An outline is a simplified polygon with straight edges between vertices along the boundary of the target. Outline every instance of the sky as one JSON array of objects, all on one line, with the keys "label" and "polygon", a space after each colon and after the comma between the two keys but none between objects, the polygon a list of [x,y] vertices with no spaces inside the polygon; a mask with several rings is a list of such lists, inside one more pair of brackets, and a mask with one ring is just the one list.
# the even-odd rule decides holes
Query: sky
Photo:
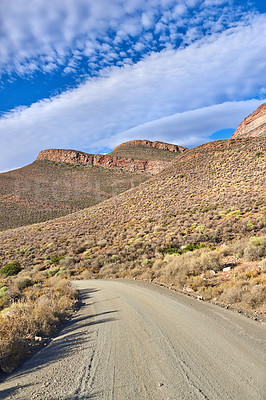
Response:
[{"label": "sky", "polygon": [[39,151],[49,148],[77,149],[90,153],[104,153],[110,151],[117,145],[128,140],[139,139],[159,140],[188,147],[193,147],[211,140],[229,138],[242,120],[266,100],[266,2],[261,0],[32,0],[0,0],[0,172],[27,165],[35,160]]}]

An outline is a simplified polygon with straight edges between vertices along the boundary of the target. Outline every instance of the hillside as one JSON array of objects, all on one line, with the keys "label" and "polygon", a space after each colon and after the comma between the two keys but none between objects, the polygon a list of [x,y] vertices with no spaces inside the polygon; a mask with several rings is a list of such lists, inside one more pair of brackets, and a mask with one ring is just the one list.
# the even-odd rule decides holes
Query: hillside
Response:
[{"label": "hillside", "polygon": [[0,310],[5,309],[0,316],[0,334],[4,338],[0,344],[0,368],[10,372],[25,355],[25,349],[34,342],[36,336],[49,334],[60,320],[68,314],[75,299],[67,278],[130,278],[147,280],[208,300],[252,314],[256,318],[261,318],[265,313],[265,279],[266,257],[265,222],[266,218],[265,195],[265,168],[266,138],[260,138],[216,141],[188,150],[178,157],[162,172],[136,187],[89,208],[53,220],[1,232],[0,269]]},{"label": "hillside", "polygon": [[146,146],[146,143],[154,143],[147,141],[140,141],[143,143],[137,145],[123,148],[123,156],[93,155],[73,150],[60,150],[56,149],[42,151],[35,162],[25,167],[5,173],[0,174],[0,230],[36,223],[55,218],[96,204],[129,189],[150,178],[150,174],[158,173],[174,158],[185,149],[174,145],[160,143],[161,146],[173,146],[173,150],[155,148]]},{"label": "hillside", "polygon": [[126,142],[117,146],[112,152],[108,153],[109,156],[119,157],[134,158],[137,156],[139,160],[143,160],[147,159],[152,160],[159,160],[168,162],[172,160],[176,157],[177,153],[181,153],[187,149],[181,146],[166,143],[157,141],[153,142],[146,140],[135,140],[133,141]]},{"label": "hillside", "polygon": [[[32,265],[32,256],[28,257],[19,247],[31,248],[31,254],[34,254],[34,265],[43,261],[48,254],[58,251],[66,256],[76,254],[75,263],[81,261],[81,265],[89,267],[95,259],[101,259],[100,265],[114,260],[113,254],[117,254],[118,264],[127,261],[128,254],[137,244],[147,256],[154,255],[156,251],[170,245],[180,246],[189,243],[205,242],[215,244],[252,235],[264,228],[265,166],[265,151],[266,137],[246,140],[222,140],[205,144],[187,151],[161,173],[137,187],[94,206],[58,219],[39,224],[2,232],[0,237],[3,244],[1,256],[2,265],[10,260],[10,243],[12,243],[12,258],[16,258],[26,267]],[[81,255],[88,250],[89,259]],[[105,245],[96,245],[100,240],[104,240]],[[132,252],[131,257],[138,259],[136,252]],[[47,250],[47,243],[51,244]]]},{"label": "hillside", "polygon": [[252,113],[245,118],[240,124],[237,129],[232,136],[232,139],[252,137],[257,137],[266,136],[266,103],[265,103],[260,106]]},{"label": "hillside", "polygon": [[55,218],[96,204],[135,186],[149,178],[148,174],[131,173],[126,171],[106,169],[99,167],[93,167],[78,165],[70,165],[48,161],[42,161],[38,160],[28,166],[12,171],[0,175],[0,230],[31,224]]}]

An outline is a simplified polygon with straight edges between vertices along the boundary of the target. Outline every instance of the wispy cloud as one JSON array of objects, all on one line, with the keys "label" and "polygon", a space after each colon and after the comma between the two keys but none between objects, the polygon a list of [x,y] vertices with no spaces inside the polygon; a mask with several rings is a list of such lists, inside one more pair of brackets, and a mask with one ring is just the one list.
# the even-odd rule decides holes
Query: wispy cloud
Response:
[{"label": "wispy cloud", "polygon": [[[0,148],[5,149],[1,157],[0,170],[22,165],[35,157],[39,151],[47,147],[74,148],[78,147],[86,151],[97,151],[104,147],[112,147],[120,141],[133,138],[133,133],[143,138],[162,139],[175,142],[186,145],[197,144],[199,140],[222,128],[235,128],[244,116],[258,106],[266,96],[266,60],[262,55],[266,54],[266,42],[260,39],[266,36],[266,15],[257,15],[248,21],[220,33],[205,37],[182,49],[170,49],[148,55],[142,60],[131,66],[105,68],[97,78],[91,79],[77,88],[54,98],[41,101],[30,106],[10,113],[0,120]],[[253,98],[258,98],[262,100],[246,101]],[[222,127],[222,117],[227,125]],[[190,116],[194,122],[189,124]]]},{"label": "wispy cloud", "polygon": [[163,137],[166,142],[175,143],[181,145],[193,147],[203,143],[208,142],[211,135],[221,130],[230,129],[235,129],[242,120],[264,102],[260,100],[253,99],[253,100],[234,102],[228,102],[179,113],[150,122],[138,126],[118,134],[109,139],[97,143],[99,147],[104,146],[111,147],[125,141],[141,138],[145,138],[151,140],[162,140]]}]

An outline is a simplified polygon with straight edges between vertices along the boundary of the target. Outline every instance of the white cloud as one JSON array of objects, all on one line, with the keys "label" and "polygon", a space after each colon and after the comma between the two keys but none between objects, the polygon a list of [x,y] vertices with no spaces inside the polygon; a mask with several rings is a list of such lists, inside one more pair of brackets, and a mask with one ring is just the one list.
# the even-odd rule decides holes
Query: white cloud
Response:
[{"label": "white cloud", "polygon": [[[82,56],[89,57],[97,53],[99,42],[108,42],[112,47],[120,43],[132,47],[131,38],[135,45],[139,42],[143,43],[143,37],[148,30],[165,33],[161,38],[161,47],[165,42],[165,49],[170,44],[174,47],[180,44],[176,40],[177,36],[184,40],[185,45],[204,36],[204,28],[208,27],[208,33],[217,31],[217,26],[220,30],[225,30],[241,18],[241,12],[232,6],[220,6],[225,2],[221,0],[206,0],[194,14],[189,16],[187,12],[200,3],[198,0],[180,0],[176,3],[171,0],[128,0],[121,2],[121,0],[45,0],[36,0],[32,1],[22,0],[0,0],[0,35],[1,39],[0,54],[0,73],[6,72],[10,73],[15,72],[21,75],[30,74],[38,69],[49,73],[46,64],[51,63],[58,68],[63,63],[65,67],[72,67],[67,63],[72,61],[72,49],[79,49]],[[145,41],[146,53],[153,49],[153,43]],[[186,39],[186,32],[180,35],[180,26],[189,31]],[[114,41],[110,40],[110,31],[117,35]],[[110,65],[110,59],[106,59],[106,64]],[[119,54],[121,48],[116,51]]]},{"label": "white cloud", "polygon": [[136,139],[163,140],[168,142],[186,146],[196,146],[205,142],[209,141],[209,137],[214,133],[220,130],[227,129],[236,129],[239,124],[245,117],[256,109],[264,101],[254,99],[253,100],[236,102],[228,102],[172,115],[141,125],[113,136],[111,139],[98,142],[98,146],[104,145],[108,147],[115,146],[122,142]]},{"label": "white cloud", "polygon": [[[104,146],[113,147],[118,141],[133,138],[133,133],[144,138],[173,141],[185,145],[197,144],[200,139],[222,128],[235,128],[242,118],[263,101],[256,100],[246,101],[255,97],[266,88],[266,61],[263,55],[266,54],[266,42],[260,39],[266,36],[266,16],[256,16],[248,25],[244,24],[210,38],[206,38],[181,50],[166,50],[160,53],[154,53],[134,65],[105,69],[100,77],[89,80],[84,84],[55,98],[33,104],[29,107],[14,111],[0,120],[0,140],[1,158],[0,171],[31,162],[40,150],[53,147],[62,148],[77,148],[89,151],[100,150]],[[178,124],[184,128],[178,130]]]},{"label": "white cloud", "polygon": [[141,17],[141,22],[144,28],[151,28],[154,20],[154,16],[153,13],[149,12],[150,13],[143,13]]},{"label": "white cloud", "polygon": [[186,5],[181,3],[182,4],[177,4],[174,8],[174,13],[176,16],[180,16],[185,14],[187,12],[187,8]]}]

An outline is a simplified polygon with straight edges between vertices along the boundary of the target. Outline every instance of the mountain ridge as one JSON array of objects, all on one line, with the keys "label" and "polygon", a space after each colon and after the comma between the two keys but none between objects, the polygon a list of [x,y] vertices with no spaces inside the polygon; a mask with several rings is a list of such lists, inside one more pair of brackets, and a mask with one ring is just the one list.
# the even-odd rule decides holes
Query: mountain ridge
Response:
[{"label": "mountain ridge", "polygon": [[47,160],[57,162],[67,163],[75,165],[81,164],[93,167],[94,166],[106,168],[111,169],[122,169],[126,171],[133,172],[146,172],[150,174],[155,174],[161,171],[167,166],[169,162],[164,161],[146,160],[141,160],[129,158],[119,157],[113,157],[108,155],[94,154],[90,154],[76,150],[51,149],[47,149],[40,152],[36,160]]},{"label": "mountain ridge", "polygon": [[143,145],[147,147],[151,147],[164,150],[168,150],[174,152],[181,152],[185,150],[186,150],[186,148],[182,146],[168,143],[160,141],[152,141],[146,140],[140,139],[142,140],[133,140],[126,142],[122,143],[114,148],[114,152],[115,151],[122,147],[128,146],[132,146]]},{"label": "mountain ridge", "polygon": [[240,124],[232,136],[232,139],[253,137],[257,137],[266,136],[266,103],[264,103],[261,105],[254,111],[245,118]]},{"label": "mountain ridge", "polygon": [[[79,164],[91,166],[99,166],[104,168],[113,169],[120,168],[126,171],[133,172],[146,172],[150,174],[156,174],[163,170],[167,166],[174,156],[181,153],[187,149],[181,146],[157,141],[154,142],[146,140],[134,140],[117,145],[112,152],[105,154],[91,154],[81,151],[76,150],[54,149],[49,149],[41,151],[36,160],[46,160],[74,164]],[[146,148],[148,148],[146,152],[146,157],[142,154],[140,158],[138,154]]]},{"label": "mountain ridge", "polygon": [[[161,171],[176,157],[182,153],[178,145],[164,144],[160,142],[155,142],[155,146],[162,148],[151,147],[153,142],[147,141],[138,141],[134,145],[125,143],[122,147],[122,157],[109,155],[95,155],[75,150],[54,149],[41,151],[35,161],[27,166],[11,171],[0,174],[0,230],[36,223],[55,218],[96,204],[133,187],[145,181],[155,174]],[[121,149],[116,150],[121,156]]]}]

